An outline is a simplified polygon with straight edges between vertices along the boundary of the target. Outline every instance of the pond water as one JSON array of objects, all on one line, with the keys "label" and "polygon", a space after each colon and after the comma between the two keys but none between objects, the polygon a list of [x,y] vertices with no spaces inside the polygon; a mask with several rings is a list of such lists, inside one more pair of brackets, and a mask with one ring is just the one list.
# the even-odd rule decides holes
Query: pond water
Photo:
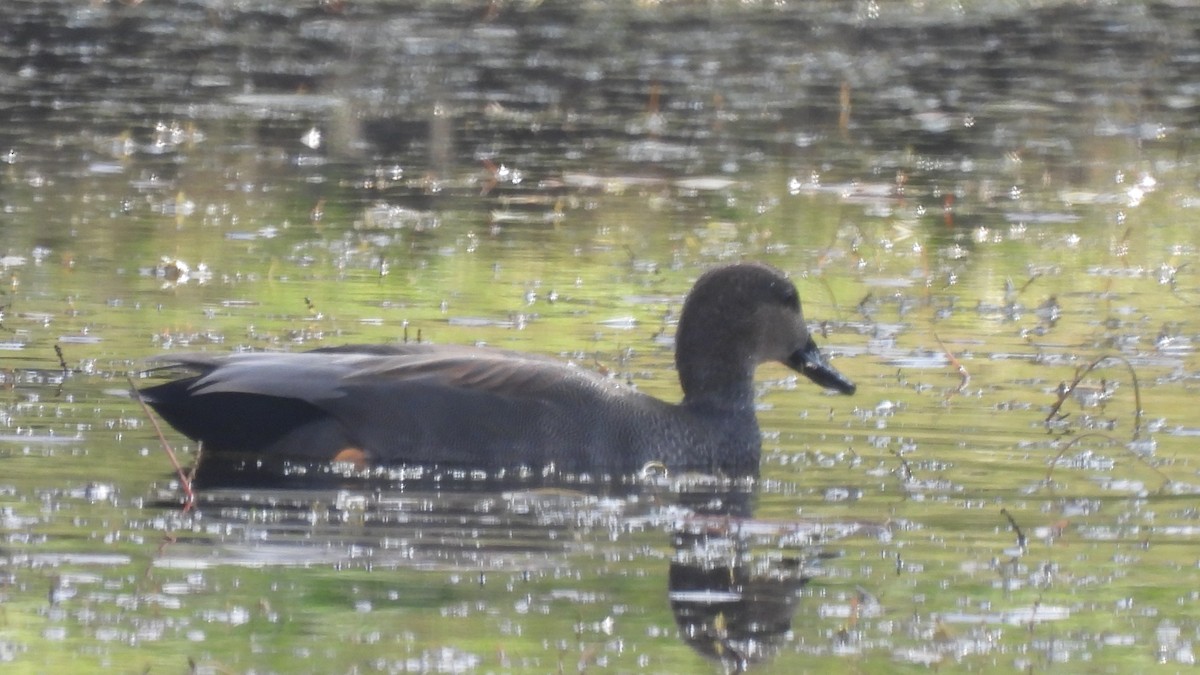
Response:
[{"label": "pond water", "polygon": [[[1200,169],[1200,11],[1190,3],[728,2],[60,2],[10,2],[0,29],[0,266],[4,267],[0,417],[0,666],[7,672],[727,672],[919,671],[1130,672],[1191,670],[1200,636],[1200,522],[1196,398]],[[681,475],[547,485],[394,474],[204,492],[190,511],[149,418],[128,392],[154,354],[175,351],[283,350],[407,340],[504,346],[574,360],[667,400],[679,399],[670,341],[683,295],[703,269],[737,259],[763,260],[793,275],[820,345],[859,387],[854,398],[828,395],[779,365],[758,370],[763,476],[754,482]],[[163,432],[187,463],[194,445],[168,428]]]}]

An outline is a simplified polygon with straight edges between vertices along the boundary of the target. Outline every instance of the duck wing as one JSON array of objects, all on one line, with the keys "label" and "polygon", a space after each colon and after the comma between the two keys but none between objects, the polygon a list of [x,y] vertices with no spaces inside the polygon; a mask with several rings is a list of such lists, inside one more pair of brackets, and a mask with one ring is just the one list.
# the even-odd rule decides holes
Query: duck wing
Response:
[{"label": "duck wing", "polygon": [[187,355],[172,358],[165,367],[191,370],[197,374],[143,390],[148,402],[176,428],[219,449],[326,460],[351,447],[364,451],[371,463],[431,463],[477,467],[542,466],[554,462],[569,464],[584,448],[613,447],[601,411],[610,405],[602,401],[636,394],[624,386],[582,368],[546,358],[501,350],[433,345],[402,345],[393,347],[337,348],[300,353],[248,353],[223,356]]},{"label": "duck wing", "polygon": [[550,387],[572,381],[582,386],[599,386],[605,389],[624,388],[590,371],[553,359],[506,350],[435,345],[372,346],[330,348],[298,353],[272,352],[252,352],[222,355],[188,354],[158,359],[162,364],[151,371],[191,371],[197,375],[187,380],[188,391],[193,396],[226,393],[250,394],[297,399],[320,406],[364,387],[401,388],[405,383],[432,384],[456,389],[475,390],[522,398],[536,398]]}]

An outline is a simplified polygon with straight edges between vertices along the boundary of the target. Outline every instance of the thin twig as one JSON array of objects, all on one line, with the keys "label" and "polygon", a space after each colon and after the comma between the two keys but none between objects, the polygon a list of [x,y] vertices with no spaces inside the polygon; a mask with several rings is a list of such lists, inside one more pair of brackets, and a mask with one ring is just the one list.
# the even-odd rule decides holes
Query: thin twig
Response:
[{"label": "thin twig", "polygon": [[[197,472],[201,462],[204,457],[204,445],[202,441],[197,441],[197,448],[193,462],[187,476],[187,486],[194,486]],[[193,495],[193,502],[194,500],[194,493]]]},{"label": "thin twig", "polygon": [[1025,534],[1016,521],[1006,508],[1001,508],[1001,514],[1004,515],[1015,532],[1017,536],[1017,543],[1020,550],[1023,554],[1027,552],[1027,539]]},{"label": "thin twig", "polygon": [[903,456],[896,450],[889,451],[900,461],[902,472],[902,480],[905,484],[913,482],[914,477],[910,466]]},{"label": "thin twig", "polygon": [[1190,264],[1185,262],[1179,265],[1172,270],[1169,276],[1168,283],[1171,294],[1179,301],[1190,306],[1197,304],[1193,300],[1186,298],[1181,295],[1181,291],[1178,286],[1178,274]]},{"label": "thin twig", "polygon": [[1034,282],[1042,276],[1042,272],[1037,272],[1032,275],[1022,286],[1017,292],[1017,295],[1023,294]]},{"label": "thin twig", "polygon": [[[1076,437],[1066,444],[1055,456],[1051,462],[1044,480],[1049,483],[1052,477],[1053,472],[1059,461],[1072,447],[1082,440],[1091,437],[1100,437],[1108,440],[1115,445],[1121,445],[1120,441],[1105,433],[1097,432],[1089,432]],[[1155,466],[1147,462],[1145,458],[1126,446],[1126,450],[1136,459],[1163,479],[1165,487],[1173,483],[1170,477]]]},{"label": "thin twig", "polygon": [[817,282],[825,289],[830,301],[832,307],[838,320],[841,321],[841,309],[837,299],[837,297],[827,279],[823,275],[816,278]]},{"label": "thin twig", "polygon": [[933,336],[942,349],[952,365],[956,368],[959,374],[962,379],[960,385],[955,393],[960,393],[965,390],[970,381],[970,377],[969,373],[965,367],[946,346],[936,332],[933,332]]},{"label": "thin twig", "polygon": [[62,376],[57,387],[55,397],[61,396],[67,381],[71,374],[71,370],[66,362],[63,350],[59,344],[55,344],[54,349],[60,364]]},{"label": "thin twig", "polygon": [[1142,426],[1142,408],[1140,394],[1140,387],[1136,373],[1131,363],[1124,356],[1112,354],[1114,355],[1102,355],[1078,372],[1071,384],[1061,388],[1058,399],[1052,407],[1045,420],[1044,424],[1049,424],[1075,389],[1086,375],[1107,359],[1111,358],[1124,362],[1131,375],[1135,401],[1135,425],[1132,440],[1139,440]]},{"label": "thin twig", "polygon": [[872,321],[869,311],[867,307],[870,302],[873,301],[873,294],[868,292],[858,303],[856,306],[857,310],[862,317],[868,321]]},{"label": "thin twig", "polygon": [[184,494],[184,512],[189,512],[195,503],[195,494],[192,488],[192,482],[189,475],[185,473],[174,452],[167,441],[157,420],[134,383],[131,377],[127,377],[132,396],[141,406],[146,416],[150,421],[160,442],[180,480],[182,490]]}]

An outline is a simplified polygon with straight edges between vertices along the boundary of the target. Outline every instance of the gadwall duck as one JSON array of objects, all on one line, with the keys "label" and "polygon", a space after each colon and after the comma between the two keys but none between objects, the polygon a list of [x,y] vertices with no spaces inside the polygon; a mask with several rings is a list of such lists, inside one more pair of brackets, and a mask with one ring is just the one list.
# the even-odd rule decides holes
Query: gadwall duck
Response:
[{"label": "gadwall duck", "polygon": [[181,433],[203,444],[202,468],[214,462],[235,460],[245,463],[350,461],[361,466],[415,465],[487,470],[526,469],[600,475],[630,475],[654,462],[667,468],[749,476],[758,472],[761,439],[755,413],[753,377],[758,364],[777,360],[828,389],[851,395],[856,386],[826,362],[806,328],[796,287],[780,272],[766,265],[741,263],[715,268],[701,275],[684,303],[676,335],[676,364],[684,396],[679,404],[666,403],[588,369],[544,357],[497,349],[424,344],[345,346],[293,353],[192,354],[160,357],[161,369],[186,370],[189,375],[141,390],[142,398]]}]

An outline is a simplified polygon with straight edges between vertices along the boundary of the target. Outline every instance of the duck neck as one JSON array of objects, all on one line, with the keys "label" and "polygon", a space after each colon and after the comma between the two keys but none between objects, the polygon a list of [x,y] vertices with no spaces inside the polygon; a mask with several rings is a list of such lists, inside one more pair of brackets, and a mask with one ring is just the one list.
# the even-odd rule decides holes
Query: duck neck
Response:
[{"label": "duck neck", "polygon": [[750,354],[736,355],[727,350],[682,350],[677,351],[676,364],[684,395],[683,404],[689,408],[716,410],[728,412],[742,411],[754,414],[754,397],[753,375],[756,364]]}]

